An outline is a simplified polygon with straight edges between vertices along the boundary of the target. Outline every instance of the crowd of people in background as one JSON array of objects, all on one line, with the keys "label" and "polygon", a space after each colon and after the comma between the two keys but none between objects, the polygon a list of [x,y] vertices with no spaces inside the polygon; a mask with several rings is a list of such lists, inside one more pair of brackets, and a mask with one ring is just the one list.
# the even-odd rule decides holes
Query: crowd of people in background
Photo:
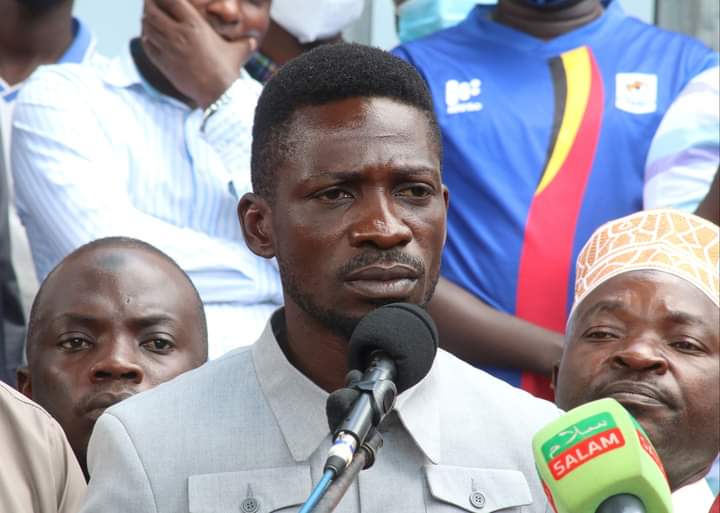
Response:
[{"label": "crowd of people in background", "polygon": [[[562,411],[604,397],[615,397],[636,417],[660,453],[677,513],[708,512],[720,486],[720,289],[718,283],[720,204],[720,56],[695,38],[658,28],[625,14],[619,0],[500,0],[496,3],[395,1],[401,44],[390,52],[343,41],[343,33],[368,7],[363,0],[144,0],[140,33],[113,59],[98,53],[92,29],[73,16],[73,0],[0,0],[0,382],[0,449],[10,457],[0,479],[0,511],[83,513],[119,511],[165,512],[299,507],[319,478],[330,441],[325,414],[327,395],[345,384],[347,342],[361,317],[383,304],[400,301],[424,306],[437,324],[441,349],[427,378],[403,394],[383,424],[384,454],[353,489],[345,511],[418,511],[437,502],[465,508],[469,496],[493,507],[546,512],[546,498],[529,450],[532,435]],[[441,30],[449,3],[464,19]]]}]

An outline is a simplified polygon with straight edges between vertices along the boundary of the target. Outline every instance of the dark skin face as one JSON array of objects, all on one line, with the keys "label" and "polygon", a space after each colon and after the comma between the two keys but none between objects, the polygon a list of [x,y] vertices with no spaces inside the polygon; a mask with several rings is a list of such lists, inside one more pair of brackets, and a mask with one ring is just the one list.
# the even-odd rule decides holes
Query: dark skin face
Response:
[{"label": "dark skin face", "polygon": [[73,40],[72,19],[73,0],[40,0],[36,1],[26,0],[0,0],[0,63],[0,77],[9,84],[14,85],[26,79],[39,65],[54,63],[65,53]]},{"label": "dark skin face", "polygon": [[492,13],[492,18],[499,23],[503,24],[541,39],[551,39],[586,25],[602,15],[603,7],[600,0],[570,0],[559,5],[537,6],[524,0],[500,0]]},{"label": "dark skin face", "polygon": [[179,271],[157,255],[141,249],[104,247],[79,254],[68,260],[49,278],[36,309],[35,324],[29,344],[29,369],[19,372],[18,388],[49,411],[62,426],[87,476],[85,456],[90,435],[95,422],[107,407],[130,396],[151,388],[203,363],[207,357],[207,344],[203,337],[196,298]]},{"label": "dark skin face", "polygon": [[653,271],[633,271],[610,279],[588,295],[578,307],[568,327],[566,347],[556,375],[555,388],[557,405],[566,410],[603,397],[615,398],[632,413],[646,430],[663,460],[671,488],[675,490],[704,476],[720,448],[720,389],[720,327],[718,323],[718,307],[699,290],[689,283],[668,273]]},{"label": "dark skin face", "polygon": [[283,283],[288,335],[286,353],[291,362],[322,388],[333,390],[342,386],[345,373],[347,340],[358,320],[379,305],[400,301],[423,304],[429,300],[437,280],[444,241],[448,193],[441,179],[438,147],[431,136],[428,119],[418,109],[384,98],[352,98],[319,106],[302,108],[295,114],[289,136],[294,146],[292,154],[278,171],[279,177],[273,204],[254,194],[248,194],[240,201],[239,212],[248,245],[260,256],[278,258]]}]

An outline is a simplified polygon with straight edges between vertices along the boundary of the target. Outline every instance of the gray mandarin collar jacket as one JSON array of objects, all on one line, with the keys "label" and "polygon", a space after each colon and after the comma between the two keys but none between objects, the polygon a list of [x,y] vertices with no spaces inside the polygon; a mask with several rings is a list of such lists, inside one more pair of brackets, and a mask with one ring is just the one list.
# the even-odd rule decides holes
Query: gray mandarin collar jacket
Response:
[{"label": "gray mandarin collar jacket", "polygon": [[[81,513],[146,513],[296,512],[320,477],[330,440],[325,413],[326,394],[288,362],[278,344],[270,322],[254,346],[240,348],[174,380],[116,405],[100,418],[91,439],[88,458],[91,477],[88,499]],[[385,443],[373,468],[362,472],[336,511],[340,513],[428,512],[433,513],[477,512],[538,513],[549,511],[532,461],[531,440],[533,433],[561,413],[553,404],[537,399],[466,364],[441,350],[427,378],[398,397],[397,406],[380,429]],[[283,322],[280,309],[273,317],[272,323]]]}]

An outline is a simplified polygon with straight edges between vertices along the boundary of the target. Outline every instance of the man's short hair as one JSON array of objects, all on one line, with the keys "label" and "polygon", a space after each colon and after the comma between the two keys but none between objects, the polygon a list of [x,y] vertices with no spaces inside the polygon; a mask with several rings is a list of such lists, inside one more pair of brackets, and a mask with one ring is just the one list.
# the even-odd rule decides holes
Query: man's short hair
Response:
[{"label": "man's short hair", "polygon": [[416,108],[425,114],[429,124],[430,133],[439,155],[441,151],[440,131],[435,117],[431,95],[423,79],[410,64],[382,50],[358,44],[338,43],[324,45],[302,55],[284,65],[266,85],[261,95],[256,109],[253,130],[251,174],[253,190],[268,200],[273,201],[277,180],[277,168],[285,162],[293,148],[293,142],[288,139],[294,113],[302,107],[324,105],[331,102],[358,97],[378,97],[387,98]]},{"label": "man's short hair", "polygon": [[26,358],[30,353],[30,343],[34,339],[37,326],[38,306],[42,303],[46,285],[64,262],[79,255],[98,249],[110,248],[123,249],[133,249],[145,251],[156,255],[178,270],[180,276],[184,278],[192,292],[197,303],[198,315],[201,322],[202,343],[207,347],[208,339],[208,328],[202,300],[192,281],[182,268],[168,255],[151,244],[133,238],[117,236],[111,236],[94,240],[79,247],[62,259],[48,274],[43,281],[33,301],[30,313],[26,338]]}]

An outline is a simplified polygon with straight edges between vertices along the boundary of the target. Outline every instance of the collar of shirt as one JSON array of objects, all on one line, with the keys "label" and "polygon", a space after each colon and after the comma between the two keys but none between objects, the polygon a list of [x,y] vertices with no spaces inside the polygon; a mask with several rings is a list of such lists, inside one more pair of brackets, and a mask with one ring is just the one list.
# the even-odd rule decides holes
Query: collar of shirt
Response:
[{"label": "collar of shirt", "polygon": [[142,87],[149,95],[157,100],[167,102],[183,110],[190,111],[191,109],[184,103],[176,99],[161,93],[147,82],[142,76],[133,59],[129,42],[128,42],[119,56],[109,61],[103,71],[101,71],[100,76],[103,81],[111,86],[118,88],[127,89],[134,87]]},{"label": "collar of shirt", "polygon": [[710,487],[705,479],[701,479],[693,483],[675,491],[672,495],[673,511],[676,513],[684,513],[701,512],[709,511],[712,505],[714,498]]},{"label": "collar of shirt", "polygon": [[246,64],[245,68],[252,78],[263,84],[264,84],[276,73],[280,66],[267,56],[258,51],[252,55]]},{"label": "collar of shirt", "polygon": [[[157,100],[166,102],[186,111],[191,111],[191,108],[181,101],[162,93],[156,89],[142,76],[133,59],[129,42],[118,57],[109,61],[107,65],[100,75],[102,80],[113,87],[129,89],[134,86],[141,87],[152,97]],[[244,67],[240,72],[239,79],[248,80],[253,80]]]},{"label": "collar of shirt", "polygon": [[75,35],[71,44],[64,54],[58,61],[58,63],[79,63],[84,61],[95,51],[96,41],[90,29],[77,18],[73,18],[73,31]]},{"label": "collar of shirt", "polygon": [[[78,63],[86,61],[95,51],[96,41],[90,29],[76,17],[72,19],[74,37],[69,47],[57,62],[60,63]],[[8,103],[15,100],[22,86],[23,82],[12,85],[8,84],[0,77],[0,99]]]},{"label": "collar of shirt", "polygon": [[[276,418],[285,440],[295,461],[305,461],[314,453],[329,434],[325,409],[328,393],[317,386],[293,366],[286,358],[277,341],[272,325],[280,321],[281,309],[274,313],[265,330],[253,348],[253,357],[258,381],[265,397]],[[440,378],[439,353],[430,372],[421,382],[399,395],[394,408],[407,431],[429,460],[437,464],[440,459],[441,447],[438,435],[440,422],[435,383]]]}]

